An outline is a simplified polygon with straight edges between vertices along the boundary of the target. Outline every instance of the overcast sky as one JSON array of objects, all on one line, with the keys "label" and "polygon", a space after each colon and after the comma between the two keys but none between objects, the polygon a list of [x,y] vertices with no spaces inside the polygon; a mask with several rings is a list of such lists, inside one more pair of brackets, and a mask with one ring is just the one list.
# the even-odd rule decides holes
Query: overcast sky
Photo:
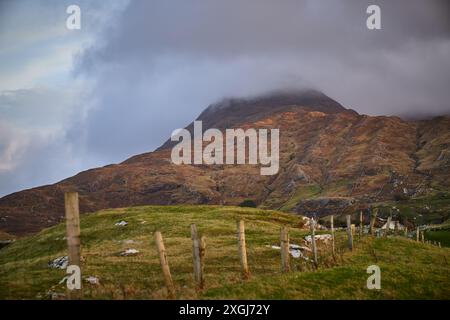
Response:
[{"label": "overcast sky", "polygon": [[[450,113],[450,1],[405,0],[401,1],[273,0],[200,1],[188,0],[169,1],[33,0],[0,0],[0,196],[22,189],[55,182],[85,169],[121,161],[134,154],[150,151],[159,146],[175,128],[183,127],[195,118],[207,105],[227,96],[249,96],[276,89],[311,87],[322,91],[346,106],[364,114],[377,115],[434,115]],[[66,7],[77,3],[81,9],[81,30],[66,30]],[[368,30],[366,26],[368,4],[378,4],[381,9],[382,30]]]}]

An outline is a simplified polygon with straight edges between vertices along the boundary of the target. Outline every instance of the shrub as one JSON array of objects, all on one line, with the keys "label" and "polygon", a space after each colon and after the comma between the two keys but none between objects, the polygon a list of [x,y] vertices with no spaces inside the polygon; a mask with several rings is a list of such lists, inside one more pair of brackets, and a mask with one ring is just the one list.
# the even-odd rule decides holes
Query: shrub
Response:
[{"label": "shrub", "polygon": [[397,201],[402,201],[409,200],[409,197],[406,195],[400,192],[398,192],[394,194],[394,200]]},{"label": "shrub", "polygon": [[256,203],[253,200],[247,199],[243,201],[238,205],[241,207],[250,207],[255,208],[257,207]]}]

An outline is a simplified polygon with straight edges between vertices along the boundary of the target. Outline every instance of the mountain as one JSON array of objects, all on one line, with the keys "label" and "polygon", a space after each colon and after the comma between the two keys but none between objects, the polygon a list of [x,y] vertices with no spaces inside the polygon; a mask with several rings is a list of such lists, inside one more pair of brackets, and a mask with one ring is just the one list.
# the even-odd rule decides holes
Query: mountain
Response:
[{"label": "mountain", "polygon": [[[85,171],[55,184],[17,192],[0,199],[0,231],[18,235],[32,233],[62,221],[64,216],[63,195],[68,189],[80,192],[80,210],[85,213],[105,208],[112,208],[151,204],[211,204],[236,205],[246,199],[251,199],[262,208],[268,208],[309,215],[314,214],[322,215],[343,213],[361,206],[389,201],[405,201],[412,204],[409,208],[419,215],[425,214],[438,221],[448,219],[448,209],[434,203],[449,205],[450,177],[450,117],[440,117],[419,121],[407,121],[397,117],[361,115],[354,111],[346,108],[324,94],[313,89],[293,92],[278,92],[246,99],[227,99],[209,106],[197,119],[203,121],[203,130],[212,127],[221,129],[230,128],[280,128],[280,171],[274,176],[261,176],[258,165],[173,165],[170,159],[172,142],[168,140],[156,151],[134,156],[121,163]],[[419,199],[436,199],[431,206]],[[186,128],[192,130],[192,123]]]},{"label": "mountain", "polygon": [[[277,91],[261,96],[246,99],[228,98],[209,106],[202,112],[196,120],[202,121],[204,128],[216,128],[222,130],[228,128],[235,128],[241,125],[256,122],[261,119],[270,118],[271,115],[279,112],[283,112],[303,110],[325,112],[329,114],[340,113],[348,113],[357,114],[355,111],[345,108],[341,105],[321,92],[309,89],[310,90],[288,91]],[[168,148],[176,144],[168,139],[158,150]],[[191,133],[193,128],[193,122],[186,127]]]}]

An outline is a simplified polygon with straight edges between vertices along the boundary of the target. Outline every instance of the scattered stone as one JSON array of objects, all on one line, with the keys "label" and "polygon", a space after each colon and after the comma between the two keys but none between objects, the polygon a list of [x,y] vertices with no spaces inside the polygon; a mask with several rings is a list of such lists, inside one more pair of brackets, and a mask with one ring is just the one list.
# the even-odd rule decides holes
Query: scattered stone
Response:
[{"label": "scattered stone", "polygon": [[62,256],[53,260],[48,263],[49,268],[58,269],[66,269],[68,265],[68,256]]},{"label": "scattered stone", "polygon": [[292,257],[296,258],[300,258],[302,255],[302,253],[300,249],[296,248],[291,248],[290,246],[289,251]]},{"label": "scattered stone", "polygon": [[54,291],[50,290],[47,292],[47,296],[49,296],[51,300],[64,300],[66,299],[66,295],[63,293],[56,292]]},{"label": "scattered stone", "polygon": [[[304,216],[301,218],[303,219],[304,227],[307,227],[309,229],[311,222],[312,219],[308,217]],[[315,229],[318,230],[324,230],[328,229],[326,227],[319,224],[317,220],[315,222]]]},{"label": "scattered stone", "polygon": [[120,221],[115,224],[115,226],[127,226],[128,224],[129,223],[123,220]]},{"label": "scattered stone", "polygon": [[[302,251],[306,251],[311,252],[311,249],[305,246],[302,246],[294,244],[289,244],[289,251],[292,257],[296,258],[300,258],[308,259],[303,255]],[[273,245],[269,246],[273,249],[279,250],[282,248],[279,246]]]},{"label": "scattered stone", "polygon": [[128,256],[137,255],[135,254],[139,253],[139,251],[135,249],[129,249],[125,250],[126,251],[120,253],[121,256]]},{"label": "scattered stone", "polygon": [[[315,240],[318,241],[323,241],[325,243],[332,240],[332,235],[330,234],[321,234],[319,235],[315,235]],[[309,235],[305,237],[305,241],[308,243],[311,243],[312,241],[312,239],[311,235]]]},{"label": "scattered stone", "polygon": [[97,277],[93,276],[88,276],[90,277],[86,277],[85,280],[87,282],[93,285],[98,285],[99,283],[99,279]]},{"label": "scattered stone", "polygon": [[0,241],[0,249],[9,245],[15,241],[13,240],[4,240]]},{"label": "scattered stone", "polygon": [[305,251],[312,252],[312,251],[309,247],[305,246],[302,246],[294,244],[290,244],[290,248],[293,249],[295,249]]}]

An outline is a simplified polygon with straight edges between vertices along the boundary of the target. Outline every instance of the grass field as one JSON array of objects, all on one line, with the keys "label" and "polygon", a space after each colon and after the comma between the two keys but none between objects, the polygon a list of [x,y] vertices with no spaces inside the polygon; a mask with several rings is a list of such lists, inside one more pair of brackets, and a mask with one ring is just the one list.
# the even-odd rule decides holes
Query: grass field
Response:
[{"label": "grass field", "polygon": [[[355,250],[351,253],[346,250],[345,233],[337,235],[338,253],[334,260],[327,246],[319,246],[319,267],[316,271],[311,264],[301,259],[291,259],[293,273],[280,274],[280,251],[269,246],[278,244],[280,225],[289,225],[291,243],[302,244],[302,238],[309,232],[302,228],[303,222],[301,217],[274,211],[247,208],[212,206],[146,206],[121,209],[104,210],[93,214],[83,215],[81,220],[82,258],[82,275],[99,277],[100,285],[84,283],[84,299],[165,299],[166,293],[153,237],[155,230],[162,231],[172,274],[177,290],[177,299],[216,299],[221,298],[246,299],[450,299],[450,249],[432,246],[397,237],[378,239],[366,236],[361,239],[355,238]],[[62,224],[45,230],[31,237],[20,239],[0,251],[0,299],[48,299],[51,293],[65,293],[65,284],[58,284],[65,275],[65,270],[48,268],[48,262],[66,254],[65,225]],[[200,233],[206,236],[205,276],[206,288],[198,293],[193,282],[190,231],[190,223],[196,223]],[[252,274],[250,280],[244,282],[240,279],[236,235],[236,222],[240,219],[245,219],[249,268]],[[381,267],[381,290],[367,290],[366,285],[366,267],[375,263]],[[130,248],[139,250],[138,255],[125,257],[118,253]],[[114,226],[120,220],[128,221],[128,225],[124,227]]]},{"label": "grass field", "polygon": [[438,230],[426,231],[424,235],[426,240],[434,241],[442,243],[441,244],[441,246],[450,247],[450,230],[446,229],[448,230]]},{"label": "grass field", "polygon": [[[450,208],[450,194],[446,192],[444,193],[440,193],[423,197],[411,198],[411,199],[393,202],[388,202],[380,203],[379,206],[394,207],[394,206],[400,210],[400,219],[405,219],[418,225],[442,223],[449,218]],[[385,210],[378,212],[382,215],[387,217],[389,213],[386,207]]]}]

